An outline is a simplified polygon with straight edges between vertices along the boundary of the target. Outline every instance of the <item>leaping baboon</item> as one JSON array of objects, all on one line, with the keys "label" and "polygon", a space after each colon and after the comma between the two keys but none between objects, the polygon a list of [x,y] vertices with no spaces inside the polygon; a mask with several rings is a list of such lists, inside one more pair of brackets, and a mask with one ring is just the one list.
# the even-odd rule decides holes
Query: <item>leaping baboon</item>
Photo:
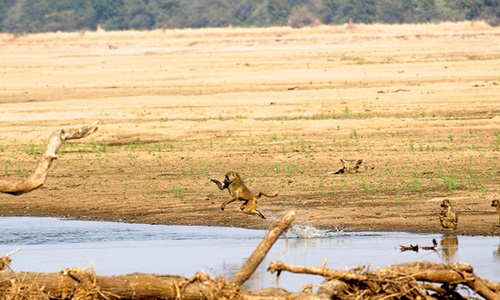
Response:
[{"label": "leaping baboon", "polygon": [[240,208],[243,212],[247,214],[256,215],[264,219],[266,218],[260,211],[256,209],[257,204],[257,200],[262,196],[271,197],[275,197],[279,194],[272,195],[268,195],[264,193],[260,192],[258,194],[254,194],[246,187],[238,173],[233,171],[230,171],[226,173],[223,183],[215,179],[210,180],[217,185],[220,190],[226,189],[227,188],[231,196],[229,200],[224,201],[221,206],[221,210],[224,210],[226,205],[237,200],[244,201]]},{"label": "leaping baboon", "polygon": [[449,200],[447,199],[446,199],[442,201],[441,207],[443,208],[441,212],[439,217],[442,227],[446,229],[453,230],[457,229],[458,217],[451,204]]},{"label": "leaping baboon", "polygon": [[499,218],[499,225],[497,226],[500,226],[500,201],[498,200],[492,200],[491,206],[496,208]]}]

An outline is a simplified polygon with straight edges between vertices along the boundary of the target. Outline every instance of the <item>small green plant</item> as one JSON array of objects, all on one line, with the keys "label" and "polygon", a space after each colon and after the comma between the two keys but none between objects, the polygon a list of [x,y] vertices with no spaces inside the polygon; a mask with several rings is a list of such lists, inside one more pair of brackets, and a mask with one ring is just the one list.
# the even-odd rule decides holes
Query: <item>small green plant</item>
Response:
[{"label": "small green plant", "polygon": [[415,152],[415,148],[414,141],[412,140],[410,140],[409,144],[410,152]]},{"label": "small green plant", "polygon": [[25,152],[26,154],[31,155],[35,158],[33,159],[37,159],[38,153],[36,146],[32,140],[30,140],[29,143],[28,147]]},{"label": "small green plant", "polygon": [[439,171],[438,176],[441,180],[442,179],[444,185],[447,189],[452,190],[458,189],[460,186],[459,182],[458,181],[458,176],[454,174],[452,174],[446,175],[441,172],[443,171]]},{"label": "small green plant", "polygon": [[287,177],[292,177],[293,175],[293,168],[288,162],[285,166],[285,173]]},{"label": "small green plant", "polygon": [[494,131],[495,139],[495,151],[500,151],[500,132],[496,131],[495,133]]},{"label": "small green plant", "polygon": [[351,132],[349,137],[352,139],[357,139],[358,137],[358,136],[357,132],[354,128]]},{"label": "small green plant", "polygon": [[348,106],[344,106],[344,118],[349,118],[349,108]]},{"label": "small green plant", "polygon": [[418,191],[422,189],[422,186],[420,182],[416,179],[413,180],[408,182],[408,189],[414,191]]},{"label": "small green plant", "polygon": [[173,187],[173,193],[175,197],[178,197],[182,199],[184,196],[184,192],[182,188],[183,187],[181,187],[177,185]]}]

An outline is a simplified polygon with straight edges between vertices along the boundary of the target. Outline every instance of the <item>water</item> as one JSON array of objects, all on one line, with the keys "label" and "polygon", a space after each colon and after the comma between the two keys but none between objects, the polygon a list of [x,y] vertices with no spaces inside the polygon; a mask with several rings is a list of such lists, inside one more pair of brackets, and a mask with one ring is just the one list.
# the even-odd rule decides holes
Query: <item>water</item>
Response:
[{"label": "water", "polygon": [[[203,271],[213,277],[221,275],[228,279],[240,268],[266,234],[266,230],[201,226],[170,226],[87,221],[63,220],[52,218],[0,217],[0,256],[20,247],[21,251],[13,254],[11,267],[14,271],[55,272],[71,267],[89,268],[93,265],[98,275],[118,275],[136,272],[181,275],[190,277],[198,271]],[[290,239],[280,238],[271,250],[245,287],[252,290],[276,286],[275,276],[265,271],[271,261],[277,260],[296,265],[319,266],[326,258],[327,267],[340,270],[366,265],[372,269],[405,262],[422,260],[434,262],[461,261],[471,264],[476,274],[489,280],[500,281],[500,246],[499,237],[446,236],[439,234],[422,234],[367,232],[345,233],[341,231],[323,231],[310,226],[297,224],[287,235]],[[304,283],[319,283],[323,280],[319,276],[291,274],[283,272],[279,286],[290,291],[299,291]],[[410,245],[431,246],[433,238],[438,242],[437,251],[400,252],[400,245]]]}]

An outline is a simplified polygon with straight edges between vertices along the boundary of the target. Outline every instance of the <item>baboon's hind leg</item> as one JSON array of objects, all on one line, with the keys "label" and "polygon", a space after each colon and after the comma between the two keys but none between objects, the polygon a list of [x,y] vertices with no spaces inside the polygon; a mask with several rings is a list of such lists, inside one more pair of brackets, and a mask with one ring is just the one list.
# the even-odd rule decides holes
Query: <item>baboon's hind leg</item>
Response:
[{"label": "baboon's hind leg", "polygon": [[256,203],[253,201],[248,202],[247,200],[248,203],[245,206],[245,204],[240,207],[243,211],[243,212],[247,214],[254,215],[261,217],[262,219],[266,219],[264,215],[258,210],[256,208]]}]

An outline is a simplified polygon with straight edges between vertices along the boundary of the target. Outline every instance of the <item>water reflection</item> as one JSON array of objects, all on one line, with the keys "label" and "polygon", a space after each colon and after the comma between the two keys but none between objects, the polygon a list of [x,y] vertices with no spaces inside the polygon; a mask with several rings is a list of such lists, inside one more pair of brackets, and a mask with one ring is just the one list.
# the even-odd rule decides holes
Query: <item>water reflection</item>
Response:
[{"label": "water reflection", "polygon": [[500,261],[500,235],[499,237],[499,241],[497,250],[493,252],[494,254],[495,259],[499,261]]},{"label": "water reflection", "polygon": [[442,236],[440,244],[441,245],[441,249],[443,260],[443,262],[447,263],[455,261],[454,257],[458,249],[458,239],[456,234],[448,233]]}]

